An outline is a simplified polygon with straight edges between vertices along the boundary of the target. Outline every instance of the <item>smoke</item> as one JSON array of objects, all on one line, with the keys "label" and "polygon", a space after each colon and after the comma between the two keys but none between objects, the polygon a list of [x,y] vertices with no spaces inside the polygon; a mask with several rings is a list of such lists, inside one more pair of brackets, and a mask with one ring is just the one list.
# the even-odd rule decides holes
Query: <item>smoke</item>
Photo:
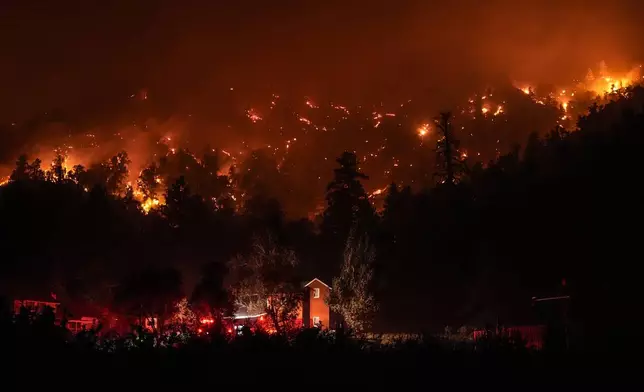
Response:
[{"label": "smoke", "polygon": [[53,3],[37,8],[18,2],[3,12],[0,35],[5,59],[0,66],[1,75],[13,75],[3,82],[1,118],[13,122],[59,106],[76,114],[147,86],[169,109],[202,111],[228,109],[221,101],[230,87],[243,94],[245,103],[274,92],[312,95],[347,101],[409,95],[413,90],[431,92],[439,101],[444,94],[499,75],[552,83],[583,73],[587,67],[602,60],[620,68],[632,62],[642,30],[636,20],[638,2],[622,0],[610,2],[578,1],[458,1],[445,4],[423,1],[379,1],[275,2],[202,2],[142,1],[135,4],[110,5]]},{"label": "smoke", "polygon": [[[0,131],[5,142],[0,147],[0,161],[9,167],[17,155],[26,151],[32,158],[41,157],[46,168],[55,148],[71,146],[69,162],[90,165],[126,149],[132,161],[132,175],[163,153],[164,148],[187,148],[199,155],[207,145],[235,152],[269,146],[285,149],[284,140],[293,138],[278,122],[256,126],[245,119],[246,109],[255,108],[264,115],[277,94],[285,117],[294,119],[289,129],[301,129],[297,118],[304,95],[322,104],[377,106],[383,113],[411,100],[417,109],[413,129],[404,136],[406,146],[417,142],[416,126],[431,119],[439,110],[455,108],[476,91],[517,80],[533,86],[540,84],[567,85],[604,59],[612,69],[629,69],[642,55],[638,42],[644,30],[638,20],[640,2],[630,1],[455,1],[442,4],[426,1],[332,1],[318,2],[283,1],[211,2],[141,1],[116,4],[53,2],[35,8],[23,2],[7,2],[0,17],[0,44],[4,54],[0,69],[3,78],[0,93]],[[312,139],[307,151],[298,140],[290,155],[299,154],[308,165],[313,141],[330,163],[341,148],[356,149],[356,143],[370,142],[376,152],[375,137],[343,131],[334,143]],[[298,167],[304,177],[310,175],[303,164]],[[318,175],[321,189],[327,180]],[[403,154],[402,142],[396,159]]]}]

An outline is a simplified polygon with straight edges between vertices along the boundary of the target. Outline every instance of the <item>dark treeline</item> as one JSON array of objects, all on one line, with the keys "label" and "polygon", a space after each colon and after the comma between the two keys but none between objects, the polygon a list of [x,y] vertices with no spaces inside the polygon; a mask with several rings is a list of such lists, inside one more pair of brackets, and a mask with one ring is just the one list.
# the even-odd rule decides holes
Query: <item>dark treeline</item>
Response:
[{"label": "dark treeline", "polygon": [[[154,172],[142,173],[148,187],[138,187],[165,199],[165,204],[145,214],[127,182],[127,154],[120,154],[101,166],[64,173],[55,163],[45,174],[39,163],[20,158],[10,182],[0,189],[0,273],[7,295],[22,290],[53,290],[66,301],[80,301],[98,307],[116,306],[119,292],[142,274],[155,271],[154,279],[169,282],[167,291],[155,284],[158,294],[176,298],[187,295],[206,278],[206,266],[221,266],[216,272],[224,277],[227,263],[233,256],[249,252],[255,237],[270,235],[282,246],[292,249],[298,257],[297,274],[302,280],[318,277],[329,282],[339,274],[346,242],[352,230],[370,238],[375,247],[373,291],[380,307],[372,329],[387,332],[442,330],[446,326],[531,323],[531,297],[570,294],[574,305],[571,317],[579,345],[611,335],[611,346],[635,336],[642,296],[635,271],[639,253],[639,224],[642,214],[639,179],[642,167],[642,130],[644,126],[644,90],[635,87],[627,97],[592,110],[579,120],[579,131],[569,133],[557,128],[543,138],[534,135],[522,146],[486,165],[467,166],[458,156],[458,132],[452,132],[448,115],[438,121],[444,136],[436,146],[436,185],[419,193],[391,184],[382,211],[375,211],[360,181],[369,175],[360,172],[355,154],[341,153],[326,195],[326,207],[318,222],[286,220],[280,204],[271,194],[280,187],[268,178],[243,178],[241,188],[216,177],[206,186],[180,171],[157,182]],[[232,199],[243,198],[243,206],[235,209]],[[262,165],[260,157],[250,163]]]}]

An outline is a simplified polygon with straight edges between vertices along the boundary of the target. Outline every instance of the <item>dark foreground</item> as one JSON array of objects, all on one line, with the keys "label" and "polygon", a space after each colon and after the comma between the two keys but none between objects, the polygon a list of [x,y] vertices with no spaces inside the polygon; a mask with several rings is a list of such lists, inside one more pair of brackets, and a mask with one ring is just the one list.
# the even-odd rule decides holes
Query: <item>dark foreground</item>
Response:
[{"label": "dark foreground", "polygon": [[41,385],[48,388],[99,389],[105,387],[129,390],[134,387],[151,388],[178,387],[182,390],[255,387],[284,390],[316,389],[322,385],[341,389],[346,385],[359,385],[371,389],[387,388],[423,390],[468,390],[488,388],[507,390],[573,390],[605,388],[620,390],[638,385],[635,379],[639,369],[637,356],[626,353],[556,351],[552,349],[535,352],[507,340],[493,339],[477,343],[458,343],[427,339],[384,346],[350,337],[340,339],[305,331],[291,341],[259,334],[244,336],[232,339],[218,338],[210,339],[194,338],[168,345],[152,338],[131,336],[108,341],[85,337],[71,340],[62,338],[54,331],[42,331],[38,334],[14,331],[13,335],[4,330],[1,351],[5,384],[16,388],[25,387],[29,390]]}]

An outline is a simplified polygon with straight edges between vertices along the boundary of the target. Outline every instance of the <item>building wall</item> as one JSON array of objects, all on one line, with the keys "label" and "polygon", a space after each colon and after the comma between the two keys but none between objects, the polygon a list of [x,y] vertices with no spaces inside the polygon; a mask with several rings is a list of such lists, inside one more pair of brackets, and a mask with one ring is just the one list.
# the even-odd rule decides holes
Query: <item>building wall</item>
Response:
[{"label": "building wall", "polygon": [[[326,303],[326,298],[328,298],[330,292],[328,287],[316,280],[307,286],[308,290],[307,294],[309,303],[309,326],[314,326],[313,321],[314,317],[320,317],[320,322],[323,328],[328,328],[331,326],[330,319],[330,311],[329,307]],[[320,291],[319,299],[314,296],[316,287]]]}]

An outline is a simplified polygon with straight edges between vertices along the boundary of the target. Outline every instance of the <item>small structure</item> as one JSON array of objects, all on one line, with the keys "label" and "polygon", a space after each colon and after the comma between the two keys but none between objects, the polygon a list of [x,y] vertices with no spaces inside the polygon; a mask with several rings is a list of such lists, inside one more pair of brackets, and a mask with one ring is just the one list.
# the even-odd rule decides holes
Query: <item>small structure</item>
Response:
[{"label": "small structure", "polygon": [[14,312],[16,315],[20,314],[21,308],[25,308],[32,312],[36,313],[40,313],[46,308],[51,308],[55,315],[61,303],[48,300],[19,299],[15,299],[14,302]]},{"label": "small structure", "polygon": [[92,329],[97,327],[99,322],[98,318],[90,317],[81,317],[81,319],[77,320],[72,319],[67,321],[66,328],[74,334]]},{"label": "small structure", "polygon": [[[30,314],[40,314],[46,309],[51,309],[55,317],[55,325],[64,325],[68,330],[74,334],[88,329],[96,328],[99,324],[99,314],[95,312],[89,312],[88,307],[78,306],[71,306],[76,310],[73,314],[69,308],[69,303],[62,304],[57,301],[57,297],[54,293],[50,293],[51,299],[41,299],[45,296],[29,296],[32,298],[42,298],[40,299],[16,299],[13,301],[14,313],[17,317],[25,308]],[[86,315],[89,314],[97,317],[83,316],[79,318],[77,317],[82,314]]]},{"label": "small structure", "polygon": [[[317,277],[312,280],[303,285],[303,291],[302,301],[297,311],[298,315],[295,325],[299,328],[300,327],[308,328],[315,327],[324,329],[335,328],[335,321],[327,301],[332,288]],[[235,329],[240,329],[246,325],[264,324],[264,326],[268,331],[272,330],[267,314],[263,312],[259,313],[250,313],[244,308],[240,308],[234,316],[229,318]],[[206,324],[214,322],[210,319],[202,319],[200,324]]]},{"label": "small structure", "polygon": [[316,327],[326,329],[333,327],[330,308],[327,302],[331,289],[332,288],[318,278],[315,278],[304,285],[305,292],[303,300],[302,313],[302,324],[305,328]]}]

